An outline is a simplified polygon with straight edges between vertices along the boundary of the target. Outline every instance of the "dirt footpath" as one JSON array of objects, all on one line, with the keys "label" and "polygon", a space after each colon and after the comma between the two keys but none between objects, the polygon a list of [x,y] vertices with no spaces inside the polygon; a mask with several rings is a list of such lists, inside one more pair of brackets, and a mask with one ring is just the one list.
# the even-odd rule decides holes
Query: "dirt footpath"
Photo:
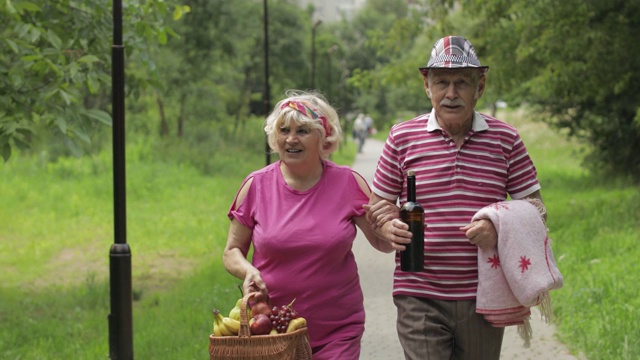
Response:
[{"label": "dirt footpath", "polygon": [[[371,247],[366,239],[359,233],[354,245],[354,252],[358,265],[364,294],[366,315],[365,333],[363,338],[361,360],[400,360],[404,358],[396,333],[395,325],[396,311],[391,295],[394,260],[393,254],[382,254]],[[523,341],[518,334],[515,327],[507,327],[503,343],[501,359],[532,360],[574,360],[578,358],[570,354],[566,347],[556,339],[554,324],[546,324],[540,319],[540,315],[537,309],[532,309],[531,323],[533,331],[533,336],[530,348],[524,348]],[[372,139],[367,139],[362,154],[358,154],[353,168],[371,183],[383,143]]]}]

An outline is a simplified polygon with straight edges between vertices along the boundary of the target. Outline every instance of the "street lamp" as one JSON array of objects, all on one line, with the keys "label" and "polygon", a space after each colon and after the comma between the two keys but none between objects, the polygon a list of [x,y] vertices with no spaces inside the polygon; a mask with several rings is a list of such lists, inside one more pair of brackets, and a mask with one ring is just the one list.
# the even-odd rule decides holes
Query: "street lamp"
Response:
[{"label": "street lamp", "polygon": [[[268,115],[271,109],[270,100],[269,68],[269,51],[268,28],[268,9],[267,0],[263,0],[263,5],[264,9],[263,13],[264,17],[263,21],[264,25],[264,67],[265,85],[263,97],[264,112],[265,116]],[[265,136],[265,143],[266,165],[269,165],[271,162],[271,151],[268,142],[268,140]]]},{"label": "street lamp", "polygon": [[110,312],[108,316],[109,354],[110,359],[127,360],[133,360],[133,330],[132,295],[131,251],[126,238],[126,200],[125,147],[125,104],[124,49],[122,31],[123,10],[121,0],[113,0],[113,34],[112,57],[112,111],[113,123],[112,127],[113,139],[113,174],[114,196],[114,242],[111,246],[109,258],[110,270]]},{"label": "street lamp", "polygon": [[316,29],[322,22],[322,20],[318,19],[316,19],[313,24],[312,26],[311,33],[312,36],[311,41],[311,51],[311,88],[315,90],[315,82],[316,60],[316,54],[315,43]]},{"label": "street lamp", "polygon": [[328,66],[327,70],[328,80],[328,89],[327,87],[328,96],[329,100],[331,100],[333,95],[332,90],[333,83],[332,54],[338,50],[339,49],[338,45],[335,44],[328,49],[327,48]]}]

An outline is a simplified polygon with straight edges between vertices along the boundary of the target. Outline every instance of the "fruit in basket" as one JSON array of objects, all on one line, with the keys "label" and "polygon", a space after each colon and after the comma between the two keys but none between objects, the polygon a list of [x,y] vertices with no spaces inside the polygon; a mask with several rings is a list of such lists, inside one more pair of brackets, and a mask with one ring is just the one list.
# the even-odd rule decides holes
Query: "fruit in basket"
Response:
[{"label": "fruit in basket", "polygon": [[[268,303],[269,305],[270,303],[270,299],[268,295],[258,290],[256,291],[255,291],[252,297],[253,301],[256,302],[261,302],[263,301]],[[257,287],[255,284],[255,282],[251,282],[250,285],[257,289]]]},{"label": "fruit in basket", "polygon": [[264,314],[258,314],[251,318],[250,325],[250,330],[252,335],[266,335],[270,333],[272,329],[272,325],[270,320],[268,316]]},{"label": "fruit in basket", "polygon": [[269,304],[266,300],[255,302],[251,308],[251,317],[254,317],[259,314],[263,314],[267,316],[268,318],[271,314],[271,308]]},{"label": "fruit in basket", "polygon": [[228,317],[224,317],[222,321],[224,326],[233,334],[231,335],[237,335],[239,331],[240,326],[240,322],[238,320],[232,319]]},{"label": "fruit in basket", "polygon": [[227,327],[224,322],[224,318],[218,309],[214,309],[213,312],[213,332],[214,336],[229,336],[234,335],[231,329],[227,328]]},{"label": "fruit in basket", "polygon": [[284,333],[286,332],[290,322],[291,321],[298,318],[299,316],[297,312],[293,307],[294,300],[287,305],[283,305],[279,307],[274,306],[271,310],[272,314],[270,318],[273,327],[280,333]]},{"label": "fruit in basket", "polygon": [[296,318],[290,321],[286,330],[286,333],[289,333],[305,327],[307,326],[307,322],[305,318],[301,317]]},{"label": "fruit in basket", "polygon": [[[241,284],[238,284],[237,286],[240,292],[241,296],[236,302],[235,306],[230,311],[228,315],[229,318],[240,321],[240,315],[244,294],[243,289]],[[250,309],[251,308],[247,307],[247,318],[250,319],[251,317],[250,313]]]},{"label": "fruit in basket", "polygon": [[240,320],[240,315],[242,300],[242,298],[241,298],[237,300],[237,301],[234,308],[230,310],[229,315],[228,317],[235,320]]}]

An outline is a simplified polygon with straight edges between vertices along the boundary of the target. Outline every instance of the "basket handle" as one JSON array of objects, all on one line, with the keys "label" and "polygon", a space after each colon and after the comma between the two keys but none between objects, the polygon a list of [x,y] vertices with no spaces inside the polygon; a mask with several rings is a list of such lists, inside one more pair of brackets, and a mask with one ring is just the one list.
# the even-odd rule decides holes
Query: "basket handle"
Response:
[{"label": "basket handle", "polygon": [[249,300],[255,296],[259,295],[261,292],[252,292],[243,296],[241,304],[240,317],[240,327],[238,335],[240,337],[246,337],[250,339],[251,335],[249,324],[249,318],[247,312]]}]

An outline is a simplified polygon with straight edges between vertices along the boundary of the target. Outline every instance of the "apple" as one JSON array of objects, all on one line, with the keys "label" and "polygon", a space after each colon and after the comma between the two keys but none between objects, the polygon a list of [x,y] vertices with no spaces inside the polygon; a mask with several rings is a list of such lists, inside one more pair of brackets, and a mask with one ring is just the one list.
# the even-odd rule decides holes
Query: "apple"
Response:
[{"label": "apple", "polygon": [[263,314],[267,316],[268,317],[272,314],[270,306],[266,301],[255,302],[254,304],[251,308],[251,316],[254,317],[259,314]]},{"label": "apple", "polygon": [[265,302],[270,303],[269,297],[268,294],[265,294],[261,292],[257,292],[253,297],[253,302]]},{"label": "apple", "polygon": [[266,335],[270,333],[272,329],[272,325],[271,321],[267,315],[263,314],[258,314],[253,317],[251,322],[250,320],[250,330],[252,335]]}]

